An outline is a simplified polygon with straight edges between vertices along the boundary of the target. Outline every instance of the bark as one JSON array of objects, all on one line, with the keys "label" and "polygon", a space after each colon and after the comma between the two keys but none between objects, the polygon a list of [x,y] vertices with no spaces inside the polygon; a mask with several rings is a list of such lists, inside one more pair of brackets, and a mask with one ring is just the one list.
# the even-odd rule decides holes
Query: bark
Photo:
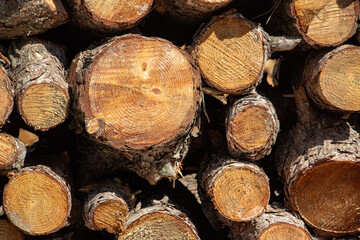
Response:
[{"label": "bark", "polygon": [[264,97],[258,94],[252,94],[239,99],[230,107],[226,121],[226,132],[229,151],[235,157],[243,157],[252,160],[258,160],[269,154],[270,154],[272,147],[275,143],[279,129],[279,121],[277,117],[276,112],[271,102]]},{"label": "bark", "polygon": [[89,229],[96,230],[105,230],[111,233],[119,233],[125,229],[125,223],[130,210],[134,208],[135,198],[129,186],[125,182],[115,178],[114,180],[92,185],[84,205],[84,209],[83,213],[85,224]]},{"label": "bark", "polygon": [[8,0],[6,1],[1,1],[0,6],[0,39],[12,39],[39,34],[56,27],[67,22],[69,17],[61,1],[62,0]]},{"label": "bark", "polygon": [[19,230],[18,228],[17,228],[13,225],[7,220],[5,219],[1,219],[0,222],[0,235],[2,239],[9,240],[23,240],[24,238],[22,234]]},{"label": "bark", "polygon": [[193,56],[201,72],[203,78],[208,85],[226,93],[233,94],[244,94],[252,92],[261,81],[265,64],[270,55],[270,47],[269,36],[259,27],[254,23],[248,20],[241,15],[233,11],[229,11],[221,15],[213,17],[207,24],[201,26],[199,30],[194,36],[193,51]]},{"label": "bark", "polygon": [[1,66],[1,63],[0,65],[0,127],[4,125],[13,109],[14,101],[14,90],[7,72],[4,67]]},{"label": "bark", "polygon": [[282,208],[270,208],[269,210],[258,218],[248,223],[238,223],[234,222],[231,227],[230,234],[230,238],[235,240],[239,239],[248,240],[260,239],[258,240],[269,239],[285,240],[292,239],[311,240],[312,238],[310,234],[307,230],[303,221],[297,218],[287,210]]},{"label": "bark", "polygon": [[72,15],[77,24],[83,27],[106,33],[116,33],[136,26],[150,11],[154,0],[119,1],[119,0],[104,1],[106,0],[99,1],[91,0],[67,0],[71,10]]},{"label": "bark", "polygon": [[48,42],[35,39],[13,41],[9,51],[9,55],[11,62],[11,77],[14,83],[17,107],[20,114],[26,123],[35,129],[45,131],[56,126],[64,121],[67,116],[69,102],[68,85],[66,81],[66,77],[64,67],[66,60],[64,51],[61,47]]},{"label": "bark", "polygon": [[309,55],[304,71],[304,78],[306,90],[308,95],[311,99],[319,108],[335,111],[349,111],[351,112],[360,111],[360,69],[357,64],[360,59],[360,47],[351,45],[344,45],[332,50],[328,50],[318,53],[313,53]]},{"label": "bark", "polygon": [[26,154],[26,148],[25,146],[20,140],[5,133],[0,133],[0,171],[5,171],[14,170],[12,169],[20,170],[24,165],[24,161]]},{"label": "bark", "polygon": [[180,165],[187,152],[191,133],[193,128],[198,122],[198,112],[200,107],[202,96],[200,92],[200,77],[198,71],[193,67],[189,56],[174,46],[168,41],[157,38],[148,38],[130,34],[114,38],[97,48],[80,53],[74,60],[70,68],[69,80],[74,98],[74,117],[80,125],[93,140],[104,145],[100,148],[104,155],[109,154],[116,159],[120,159],[117,164],[127,167],[153,184],[164,177],[176,180]]}]

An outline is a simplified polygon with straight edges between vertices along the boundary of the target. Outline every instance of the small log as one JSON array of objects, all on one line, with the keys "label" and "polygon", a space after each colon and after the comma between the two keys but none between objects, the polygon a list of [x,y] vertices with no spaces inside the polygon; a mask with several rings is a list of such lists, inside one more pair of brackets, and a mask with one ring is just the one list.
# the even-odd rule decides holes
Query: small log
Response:
[{"label": "small log", "polygon": [[119,233],[125,229],[125,223],[130,210],[130,209],[134,207],[135,197],[131,193],[131,188],[124,182],[117,179],[115,180],[97,184],[91,187],[87,200],[85,201],[83,213],[85,224],[88,228],[94,230],[105,230],[111,233]]},{"label": "small log", "polygon": [[60,47],[51,43],[35,39],[22,40],[14,41],[9,51],[9,55],[11,62],[11,77],[14,83],[16,99],[18,110],[25,122],[36,130],[40,130],[45,131],[56,126],[64,121],[67,116],[69,102],[68,85],[66,81],[65,74],[64,65],[66,65],[66,60],[64,50]]},{"label": "small log", "polygon": [[211,13],[215,11],[224,7],[233,0],[189,0],[155,0],[155,8],[158,12],[175,20],[185,25],[194,24],[198,23],[210,16]]},{"label": "small log", "polygon": [[9,77],[8,76],[7,71],[0,64],[0,127],[6,123],[6,121],[11,113],[13,109],[14,101],[14,90]]},{"label": "small log", "polygon": [[149,38],[131,34],[114,38],[103,45],[91,50],[80,53],[74,60],[70,68],[69,79],[75,99],[74,104],[74,116],[81,124],[85,124],[86,133],[99,143],[107,145],[107,152],[115,151],[114,158],[120,159],[117,164],[125,164],[124,157],[131,162],[130,168],[153,184],[164,177],[172,179],[177,178],[181,161],[186,155],[192,129],[197,120],[202,96],[200,90],[200,76],[197,70],[192,67],[192,63],[188,55],[169,42],[159,38]]},{"label": "small log", "polygon": [[67,22],[69,17],[61,1],[62,0],[36,0],[28,1],[8,0],[0,2],[0,39],[12,39],[39,34],[56,27]]},{"label": "small log", "polygon": [[20,170],[24,165],[24,161],[26,154],[26,148],[24,144],[18,139],[8,134],[4,133],[0,133],[0,171],[7,171],[15,169]]},{"label": "small log", "polygon": [[4,210],[9,220],[16,226],[29,235],[47,235],[57,231],[67,225],[72,203],[71,197],[70,188],[60,172],[43,165],[26,167],[9,175],[10,179],[5,186],[3,196],[3,202]]},{"label": "small log", "polygon": [[22,240],[24,239],[23,235],[18,228],[17,228],[7,220],[5,219],[0,219],[0,239],[7,240]]},{"label": "small log", "polygon": [[[213,156],[213,160],[203,172],[199,176],[199,193],[205,193],[205,196],[200,195],[202,202],[206,202],[207,195],[209,197],[214,207],[219,212],[219,219],[226,223],[230,222],[227,220],[236,221],[250,221],[258,217],[265,212],[270,197],[269,180],[264,171],[254,164],[246,162],[238,162],[230,158],[216,157]],[[210,212],[209,210],[205,209],[204,212]],[[209,219],[210,221],[214,222],[213,220]]]},{"label": "small log", "polygon": [[240,239],[245,240],[271,240],[269,239],[284,240],[294,239],[299,240],[313,240],[310,234],[307,230],[303,221],[297,218],[292,214],[288,210],[276,208],[272,208],[258,218],[248,223],[233,223],[230,229],[230,238],[236,240]]},{"label": "small log", "polygon": [[154,0],[135,0],[131,1],[113,0],[107,1],[109,0],[67,0],[70,7],[72,15],[77,24],[83,27],[92,29],[106,33],[116,33],[133,27],[139,23],[150,11]]},{"label": "small log", "polygon": [[304,82],[308,95],[319,108],[337,111],[360,111],[360,68],[357,63],[360,61],[360,46],[344,45],[332,50],[309,55],[304,71]]},{"label": "small log", "polygon": [[162,203],[158,203],[155,205],[133,211],[127,221],[125,230],[117,236],[117,240],[135,240],[139,239],[158,240],[166,240],[170,239],[179,240],[200,240],[199,236],[195,227],[186,214],[170,205]]},{"label": "small log", "polygon": [[274,107],[270,101],[258,94],[252,94],[239,99],[231,106],[226,121],[226,133],[229,151],[235,157],[244,157],[253,160],[258,160],[269,154],[273,145],[274,145],[279,131],[279,122]]},{"label": "small log", "polygon": [[203,78],[207,84],[226,93],[235,94],[243,94],[251,92],[261,81],[265,64],[270,55],[270,47],[268,35],[259,27],[254,23],[248,20],[241,15],[233,11],[231,11],[222,15],[213,17],[206,25],[201,27],[194,38],[193,49],[193,55],[200,70]]}]

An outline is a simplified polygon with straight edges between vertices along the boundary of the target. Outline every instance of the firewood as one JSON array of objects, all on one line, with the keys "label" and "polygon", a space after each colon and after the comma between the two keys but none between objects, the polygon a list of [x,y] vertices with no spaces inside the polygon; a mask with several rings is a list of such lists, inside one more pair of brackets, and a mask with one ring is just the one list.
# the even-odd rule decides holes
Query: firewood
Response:
[{"label": "firewood", "polygon": [[137,24],[150,12],[154,0],[138,0],[132,1],[110,0],[112,1],[104,0],[83,0],[79,1],[75,0],[67,0],[71,8],[71,12],[74,19],[80,26],[96,30],[100,32],[109,33],[116,33],[133,27]]},{"label": "firewood", "polygon": [[92,230],[102,230],[104,229],[110,233],[119,233],[125,229],[125,223],[128,216],[129,212],[134,206],[135,197],[131,193],[130,187],[123,181],[117,179],[93,185],[92,185],[87,199],[84,205],[84,215],[85,225]]},{"label": "firewood", "polygon": [[7,71],[0,64],[0,127],[5,124],[9,116],[13,109],[14,101],[14,90],[8,75]]},{"label": "firewood", "polygon": [[226,122],[226,132],[229,151],[235,157],[244,157],[253,160],[258,160],[269,154],[273,145],[274,145],[279,131],[279,122],[274,107],[270,101],[258,94],[252,94],[239,99],[231,107],[228,114]]},{"label": "firewood", "polygon": [[340,111],[360,111],[360,69],[357,63],[360,59],[360,46],[344,45],[333,50],[315,54],[310,54],[304,72],[305,84],[308,95],[319,108]]},{"label": "firewood", "polygon": [[0,2],[0,39],[12,39],[39,34],[56,27],[67,22],[69,17],[61,1],[62,0],[26,0],[24,1],[10,0]]},{"label": "firewood", "polygon": [[18,139],[8,134],[4,133],[0,133],[0,171],[6,171],[14,169],[20,170],[20,168],[24,166],[24,161],[26,154],[26,148],[24,144]]},{"label": "firewood", "polygon": [[68,85],[66,82],[64,66],[66,62],[64,50],[60,47],[49,42],[33,39],[13,41],[9,51],[9,55],[11,62],[11,77],[14,83],[17,107],[20,114],[26,123],[31,126],[36,130],[40,130],[45,131],[56,126],[64,121],[67,116],[69,102]]},{"label": "firewood", "polygon": [[230,229],[230,238],[236,240],[240,239],[247,240],[251,240],[255,239],[262,240],[271,240],[269,239],[284,240],[294,239],[299,240],[312,240],[311,234],[307,230],[303,221],[297,218],[287,210],[279,208],[272,208],[258,218],[248,223],[236,223],[234,222]]},{"label": "firewood", "polygon": [[10,223],[8,220],[4,219],[0,219],[0,239],[9,240],[23,240],[24,238],[20,230]]},{"label": "firewood", "polygon": [[124,157],[132,163],[132,170],[153,184],[164,177],[175,179],[180,169],[180,163],[186,155],[192,129],[196,122],[201,101],[200,84],[200,76],[197,70],[193,68],[189,56],[167,41],[159,38],[149,38],[131,34],[115,38],[97,48],[80,53],[73,61],[68,78],[71,85],[74,97],[74,116],[80,123],[85,125],[86,133],[96,141],[105,144],[108,152],[114,149],[118,158],[122,156],[118,163],[124,162]]}]

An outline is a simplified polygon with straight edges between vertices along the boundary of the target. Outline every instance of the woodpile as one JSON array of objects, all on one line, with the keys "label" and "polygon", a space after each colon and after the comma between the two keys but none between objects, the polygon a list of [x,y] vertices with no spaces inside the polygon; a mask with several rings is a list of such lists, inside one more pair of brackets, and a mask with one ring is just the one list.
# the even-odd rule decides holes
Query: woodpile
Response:
[{"label": "woodpile", "polygon": [[360,65],[359,1],[349,0],[251,0],[95,0],[7,0],[0,3],[0,239],[60,239],[175,240],[224,239],[265,240],[358,239],[360,235]]}]

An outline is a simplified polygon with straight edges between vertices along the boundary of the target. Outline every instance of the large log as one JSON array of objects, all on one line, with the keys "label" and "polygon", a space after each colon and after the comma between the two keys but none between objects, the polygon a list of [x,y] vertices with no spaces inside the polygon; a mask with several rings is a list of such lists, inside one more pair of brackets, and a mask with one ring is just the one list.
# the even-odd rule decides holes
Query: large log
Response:
[{"label": "large log", "polygon": [[276,112],[271,102],[259,94],[251,94],[237,100],[230,108],[227,117],[225,127],[226,125],[226,133],[229,151],[235,157],[244,157],[253,160],[258,160],[269,154],[273,145],[274,145],[279,131],[279,121],[277,117]]},{"label": "large log", "polygon": [[68,85],[66,81],[64,66],[66,63],[65,53],[62,48],[49,42],[29,38],[31,39],[13,41],[9,53],[9,57],[11,61],[11,77],[14,83],[17,107],[20,114],[26,123],[35,129],[45,131],[56,126],[64,121],[67,116],[69,102]]},{"label": "large log", "polygon": [[74,19],[80,26],[96,30],[100,32],[111,33],[119,32],[133,27],[137,24],[150,12],[153,2],[153,0],[135,0],[131,1],[113,0],[67,0],[71,8],[71,12]]},{"label": "large log", "polygon": [[0,1],[0,39],[11,39],[39,34],[56,27],[67,22],[69,17],[61,1],[62,0],[23,0],[21,1],[15,0]]},{"label": "large log", "polygon": [[24,239],[23,235],[18,228],[17,228],[7,220],[5,219],[0,219],[0,239],[7,240],[22,240]]},{"label": "large log", "polygon": [[[186,155],[192,129],[196,122],[201,101],[200,84],[200,75],[193,65],[188,55],[167,41],[159,38],[149,38],[136,35],[125,35],[120,37],[116,37],[97,48],[80,53],[73,61],[68,78],[71,85],[74,98],[74,117],[85,126],[86,133],[98,142],[107,145],[107,152],[113,151],[117,157],[127,158],[131,163],[133,170],[153,184],[163,177],[173,179],[177,177],[181,161]],[[117,163],[128,165],[124,159]]]},{"label": "large log", "polygon": [[14,102],[13,97],[14,99],[14,90],[7,72],[0,64],[0,127],[5,124],[9,116],[13,109]]},{"label": "large log", "polygon": [[7,171],[15,169],[20,170],[24,165],[24,161],[26,154],[26,148],[24,144],[18,139],[8,134],[4,133],[0,133],[0,171]]},{"label": "large log", "polygon": [[319,108],[337,111],[360,111],[360,68],[357,63],[360,61],[360,46],[344,45],[332,50],[328,50],[320,53],[310,54],[307,61],[304,71],[305,85],[308,95]]}]

